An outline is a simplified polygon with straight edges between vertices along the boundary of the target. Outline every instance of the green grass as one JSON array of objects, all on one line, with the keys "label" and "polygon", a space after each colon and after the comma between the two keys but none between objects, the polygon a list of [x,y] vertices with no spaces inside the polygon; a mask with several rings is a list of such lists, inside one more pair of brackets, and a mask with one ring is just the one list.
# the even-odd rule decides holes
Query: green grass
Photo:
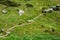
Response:
[{"label": "green grass", "polygon": [[[32,25],[26,25],[21,27],[17,27],[12,31],[10,35],[7,36],[7,38],[0,38],[0,40],[60,40],[60,12],[58,11],[54,11],[51,13],[47,13],[47,14],[45,17],[44,15],[40,17],[36,20],[35,21],[37,22],[30,24]],[[4,5],[0,5],[0,30],[2,28],[6,30],[9,28],[14,26],[18,24],[19,23],[23,23],[28,21],[26,20],[32,19],[42,13],[41,11],[43,10],[41,8],[45,7],[48,8],[57,4],[60,4],[60,1],[58,0],[33,0],[26,2],[23,0],[10,0],[21,4],[21,6],[17,7],[6,7],[6,9]],[[26,12],[21,16],[19,16],[17,10],[18,9],[22,9]],[[25,7],[27,6],[24,4],[29,3],[33,5],[34,7],[29,9]],[[1,10],[4,9],[8,11],[8,13],[6,14],[2,14]],[[55,32],[51,32],[51,31],[51,28],[54,28],[55,30]],[[46,30],[50,31],[50,32],[45,32],[45,30]],[[44,25],[44,27],[41,27],[41,25]]]}]

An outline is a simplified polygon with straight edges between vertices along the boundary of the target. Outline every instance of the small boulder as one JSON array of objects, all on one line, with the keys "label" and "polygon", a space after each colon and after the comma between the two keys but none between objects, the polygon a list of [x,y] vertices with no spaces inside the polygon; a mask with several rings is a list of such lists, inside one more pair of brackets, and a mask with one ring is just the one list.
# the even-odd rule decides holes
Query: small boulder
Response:
[{"label": "small boulder", "polygon": [[50,7],[55,11],[59,10],[59,7],[54,6]]},{"label": "small boulder", "polygon": [[48,13],[46,12],[50,13],[54,10],[51,8],[47,9],[42,10],[42,13]]},{"label": "small boulder", "polygon": [[2,13],[5,14],[7,13],[7,10],[2,10]]}]

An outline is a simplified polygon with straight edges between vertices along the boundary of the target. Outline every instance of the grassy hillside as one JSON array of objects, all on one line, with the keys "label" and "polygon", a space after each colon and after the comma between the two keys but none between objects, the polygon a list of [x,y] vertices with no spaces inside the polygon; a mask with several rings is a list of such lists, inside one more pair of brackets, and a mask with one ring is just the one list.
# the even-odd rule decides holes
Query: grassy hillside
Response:
[{"label": "grassy hillside", "polygon": [[[0,40],[60,40],[60,11],[54,11],[51,13],[46,13],[46,16],[43,15],[36,19],[35,22],[28,25],[20,26],[16,26],[16,28],[13,29],[9,32],[11,32],[10,35],[9,35],[5,38],[0,38]],[[10,28],[15,26],[15,25],[18,25],[19,23],[23,23],[21,24],[28,22],[26,21],[34,18],[38,16],[40,15],[38,14],[43,14],[42,11],[42,9],[43,7],[48,8],[52,6],[57,6],[55,5],[60,4],[60,0],[32,0],[28,1],[24,0],[26,1],[22,0],[11,0],[11,1],[21,4],[20,6],[16,7],[9,7],[11,6],[6,7],[6,5],[4,5],[0,4],[0,29],[4,29],[5,31]],[[21,9],[24,10],[24,14],[21,16],[19,16],[17,9]],[[7,14],[3,14],[1,11],[4,9],[8,11]],[[26,6],[26,4],[30,4],[34,6],[30,8],[28,8]],[[54,30],[55,31],[52,30],[53,28]]]}]

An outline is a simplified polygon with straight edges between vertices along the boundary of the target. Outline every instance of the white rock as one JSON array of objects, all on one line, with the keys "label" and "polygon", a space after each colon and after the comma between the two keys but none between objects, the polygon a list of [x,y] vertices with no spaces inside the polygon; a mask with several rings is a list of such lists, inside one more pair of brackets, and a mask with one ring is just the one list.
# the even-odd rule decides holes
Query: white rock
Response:
[{"label": "white rock", "polygon": [[50,10],[53,11],[53,10],[54,9],[50,8],[47,10],[50,11]]},{"label": "white rock", "polygon": [[10,32],[5,32],[8,34],[10,34]]},{"label": "white rock", "polygon": [[51,8],[43,10],[46,12],[53,11],[53,9]]},{"label": "white rock", "polygon": [[2,10],[2,13],[5,14],[8,12],[6,10]]},{"label": "white rock", "polygon": [[54,10],[51,8],[44,11],[48,11],[47,12],[51,10],[52,11]]},{"label": "white rock", "polygon": [[24,12],[24,10],[19,10],[19,15],[21,16]]},{"label": "white rock", "polygon": [[28,22],[34,22],[34,20],[28,20]]}]

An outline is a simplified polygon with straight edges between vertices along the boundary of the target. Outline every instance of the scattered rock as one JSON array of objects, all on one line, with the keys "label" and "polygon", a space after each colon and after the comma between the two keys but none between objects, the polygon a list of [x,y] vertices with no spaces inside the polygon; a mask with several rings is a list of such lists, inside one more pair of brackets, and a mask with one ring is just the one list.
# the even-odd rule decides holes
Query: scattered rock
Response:
[{"label": "scattered rock", "polygon": [[55,11],[59,10],[59,7],[54,6],[50,7]]},{"label": "scattered rock", "polygon": [[51,8],[47,9],[42,10],[42,13],[48,13],[46,12],[50,13],[54,10]]},{"label": "scattered rock", "polygon": [[34,20],[29,20],[26,22],[30,23],[35,21]]},{"label": "scattered rock", "polygon": [[53,6],[47,9],[43,8],[42,13],[47,13],[47,12],[51,13],[52,11],[56,11],[60,10],[60,5],[55,5],[57,6]]},{"label": "scattered rock", "polygon": [[6,34],[10,34],[10,32],[6,32]]},{"label": "scattered rock", "polygon": [[2,13],[5,14],[7,13],[7,10],[2,10]]}]

